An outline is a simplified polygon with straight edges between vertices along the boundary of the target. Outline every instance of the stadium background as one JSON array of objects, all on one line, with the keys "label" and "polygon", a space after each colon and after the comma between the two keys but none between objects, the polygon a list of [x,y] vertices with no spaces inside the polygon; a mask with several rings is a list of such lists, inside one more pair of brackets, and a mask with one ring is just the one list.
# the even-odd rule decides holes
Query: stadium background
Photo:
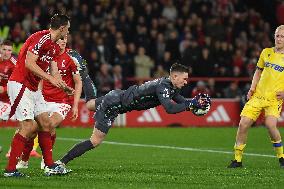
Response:
[{"label": "stadium background", "polygon": [[[258,57],[263,48],[273,46],[273,34],[277,25],[284,23],[284,5],[282,1],[254,0],[250,1],[238,0],[218,0],[214,1],[202,0],[167,0],[153,1],[141,0],[137,1],[107,0],[94,1],[64,0],[60,1],[46,0],[37,1],[29,0],[14,1],[10,0],[1,0],[0,5],[1,9],[0,16],[0,40],[9,39],[15,43],[13,49],[16,56],[26,38],[31,34],[39,30],[48,28],[49,19],[55,13],[67,13],[72,20],[68,47],[78,50],[87,61],[90,74],[98,89],[98,96],[103,95],[113,89],[124,89],[133,84],[138,84],[150,79],[167,75],[171,64],[176,60],[190,67],[190,84],[182,90],[182,94],[186,97],[192,97],[201,92],[209,93],[212,98],[226,98],[230,103],[226,103],[222,100],[217,100],[206,120],[212,121],[200,122],[198,117],[196,122],[185,123],[185,119],[181,125],[189,126],[226,125],[237,125],[239,112],[245,102],[245,96],[250,85],[250,81],[253,74]],[[155,110],[142,112],[143,118],[125,115],[115,124],[122,126],[128,125],[129,120],[137,119],[137,123],[131,123],[132,126],[159,124],[160,120],[155,119],[155,115],[165,114],[162,109],[159,113]],[[92,114],[84,108],[80,112],[80,120],[75,124],[79,126],[85,124],[92,125]],[[161,119],[163,126],[176,125],[175,122],[165,122],[162,115]],[[229,107],[237,107],[228,112]],[[195,119],[191,114],[190,120]],[[3,125],[16,125],[12,123]],[[180,115],[181,120],[184,115]]]},{"label": "stadium background", "polygon": [[[87,61],[91,77],[95,82],[101,96],[112,89],[125,88],[134,83],[138,84],[149,79],[167,75],[171,63],[179,58],[182,64],[190,66],[191,77],[189,86],[183,90],[183,96],[190,97],[199,92],[208,92],[213,98],[213,107],[206,117],[197,117],[188,112],[177,115],[169,116],[160,108],[120,116],[115,125],[129,127],[133,126],[138,128],[116,128],[111,130],[106,142],[95,152],[87,154],[70,164],[75,173],[67,176],[46,179],[38,169],[40,160],[31,158],[30,167],[26,172],[34,179],[20,180],[7,180],[0,176],[0,188],[26,188],[30,187],[55,188],[145,188],[281,188],[283,172],[278,167],[264,126],[253,128],[250,133],[245,160],[246,169],[233,171],[225,168],[232,157],[232,152],[239,115],[257,60],[262,48],[273,46],[273,36],[275,28],[284,22],[284,3],[279,0],[174,0],[161,0],[157,1],[143,0],[102,0],[98,1],[76,0],[0,0],[0,40],[9,39],[14,42],[14,55],[18,53],[21,46],[29,35],[39,30],[48,28],[49,19],[54,13],[65,12],[71,17],[71,28],[68,47],[78,50]],[[74,143],[90,136],[92,124],[92,112],[88,112],[82,100],[79,119],[75,122],[67,120],[63,126],[75,126],[84,128],[70,128],[58,129],[58,138],[54,152],[55,158],[61,157]],[[10,126],[17,127],[17,122],[2,122],[0,132],[0,144],[5,152],[8,148],[15,129],[5,128]],[[4,169],[6,161],[3,151],[0,155],[0,168]],[[177,126],[203,126],[190,128],[173,128]],[[226,128],[214,128],[217,126],[226,126]],[[284,125],[282,117],[279,122]],[[172,128],[159,128],[166,126]]]}]

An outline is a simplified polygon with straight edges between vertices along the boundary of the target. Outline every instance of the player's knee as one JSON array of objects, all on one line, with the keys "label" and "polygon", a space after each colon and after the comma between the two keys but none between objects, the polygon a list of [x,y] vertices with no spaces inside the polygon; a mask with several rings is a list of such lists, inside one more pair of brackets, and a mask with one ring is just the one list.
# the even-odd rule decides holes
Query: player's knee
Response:
[{"label": "player's knee", "polygon": [[52,128],[52,122],[48,119],[47,119],[41,123],[40,124],[42,128],[43,131],[50,131]]},{"label": "player's knee", "polygon": [[95,99],[92,99],[86,102],[86,106],[88,110],[95,111]]},{"label": "player's knee", "polygon": [[98,147],[102,142],[102,140],[92,137],[91,136],[90,140],[94,147]]},{"label": "player's knee", "polygon": [[95,147],[99,146],[102,142],[104,138],[104,136],[101,136],[101,135],[97,133],[93,133],[90,139],[90,140],[94,147]]},{"label": "player's knee", "polygon": [[250,117],[242,116],[241,117],[241,121],[240,119],[239,127],[246,128],[250,127],[255,121],[251,118]]},{"label": "player's knee", "polygon": [[20,123],[19,133],[23,136],[30,138],[35,134],[33,133],[36,133],[38,128],[36,127],[38,126],[33,125],[33,121],[31,120],[29,121],[27,121]]},{"label": "player's knee", "polygon": [[249,122],[245,120],[241,120],[239,123],[239,128],[242,129],[246,130],[247,129],[251,126],[250,122]]}]

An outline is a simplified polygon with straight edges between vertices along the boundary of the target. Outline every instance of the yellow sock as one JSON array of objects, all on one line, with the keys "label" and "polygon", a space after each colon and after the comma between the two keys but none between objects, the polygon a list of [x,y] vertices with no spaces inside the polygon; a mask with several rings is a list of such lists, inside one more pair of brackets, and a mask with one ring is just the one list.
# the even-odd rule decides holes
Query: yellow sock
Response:
[{"label": "yellow sock", "polygon": [[279,158],[283,157],[284,159],[283,148],[282,141],[280,140],[278,141],[271,141],[273,144],[273,146],[275,150],[277,158]]},{"label": "yellow sock", "polygon": [[36,151],[39,145],[38,140],[38,136],[36,136],[36,138],[34,140],[33,150],[35,150]]},{"label": "yellow sock", "polygon": [[237,160],[237,162],[241,162],[242,160],[243,151],[246,145],[247,144],[243,144],[239,145],[238,146],[236,145],[234,146],[235,154],[235,160]]}]

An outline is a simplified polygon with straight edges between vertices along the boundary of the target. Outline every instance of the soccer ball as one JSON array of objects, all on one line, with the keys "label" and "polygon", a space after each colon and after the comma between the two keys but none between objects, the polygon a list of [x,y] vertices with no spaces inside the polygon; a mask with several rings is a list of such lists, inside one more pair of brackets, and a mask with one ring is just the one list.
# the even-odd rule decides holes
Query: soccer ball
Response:
[{"label": "soccer ball", "polygon": [[201,116],[206,115],[209,111],[211,106],[210,105],[209,103],[205,109],[194,109],[193,108],[192,113],[197,116]]}]

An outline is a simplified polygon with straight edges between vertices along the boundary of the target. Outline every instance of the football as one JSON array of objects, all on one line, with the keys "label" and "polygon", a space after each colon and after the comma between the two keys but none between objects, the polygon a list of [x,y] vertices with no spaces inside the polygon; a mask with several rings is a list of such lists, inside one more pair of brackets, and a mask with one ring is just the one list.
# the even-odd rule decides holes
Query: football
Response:
[{"label": "football", "polygon": [[210,105],[209,103],[208,106],[204,109],[194,109],[193,108],[192,113],[197,116],[201,116],[206,115],[209,111],[211,106]]}]

